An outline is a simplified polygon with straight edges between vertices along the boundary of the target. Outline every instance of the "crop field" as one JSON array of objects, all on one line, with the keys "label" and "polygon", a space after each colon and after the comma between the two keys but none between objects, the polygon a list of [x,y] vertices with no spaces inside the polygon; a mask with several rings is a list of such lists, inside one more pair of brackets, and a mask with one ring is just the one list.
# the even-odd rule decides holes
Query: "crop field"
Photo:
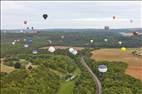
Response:
[{"label": "crop field", "polygon": [[[104,49],[96,50],[92,51],[92,56],[91,58],[96,60],[97,61],[117,61],[126,62],[128,64],[128,68],[126,69],[125,73],[134,77],[141,80],[142,82],[142,57],[140,56],[133,55],[132,52],[136,50],[135,48],[130,48],[125,51],[127,52],[123,52],[119,49],[115,49],[111,48],[112,49]],[[139,53],[141,53],[140,51]]]}]

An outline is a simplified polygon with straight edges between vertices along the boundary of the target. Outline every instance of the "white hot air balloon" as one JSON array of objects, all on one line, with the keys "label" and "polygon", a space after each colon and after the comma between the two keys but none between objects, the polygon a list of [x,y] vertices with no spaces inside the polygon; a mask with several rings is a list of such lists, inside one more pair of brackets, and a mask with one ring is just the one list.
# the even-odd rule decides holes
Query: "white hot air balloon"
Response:
[{"label": "white hot air balloon", "polygon": [[95,40],[90,40],[90,43],[93,43],[94,41]]},{"label": "white hot air balloon", "polygon": [[103,73],[107,72],[108,69],[106,65],[99,65],[98,70],[99,72]]},{"label": "white hot air balloon", "polygon": [[120,41],[118,41],[118,44],[121,45],[123,43]]},{"label": "white hot air balloon", "polygon": [[106,38],[103,40],[106,42],[108,42],[108,39]]},{"label": "white hot air balloon", "polygon": [[75,55],[79,54],[78,53],[78,51],[77,50],[73,50],[72,54]]},{"label": "white hot air balloon", "polygon": [[12,45],[15,45],[16,42],[14,42],[16,41],[12,42]]},{"label": "white hot air balloon", "polygon": [[33,50],[32,52],[33,54],[37,54],[39,52],[37,50]]},{"label": "white hot air balloon", "polygon": [[75,50],[73,48],[69,48],[69,52],[71,53]]},{"label": "white hot air balloon", "polygon": [[51,46],[48,48],[48,51],[52,53],[55,52],[56,48],[55,50],[55,47]]},{"label": "white hot air balloon", "polygon": [[62,34],[61,39],[64,39],[64,36]]},{"label": "white hot air balloon", "polygon": [[30,46],[28,44],[24,44],[25,49],[26,48]]}]

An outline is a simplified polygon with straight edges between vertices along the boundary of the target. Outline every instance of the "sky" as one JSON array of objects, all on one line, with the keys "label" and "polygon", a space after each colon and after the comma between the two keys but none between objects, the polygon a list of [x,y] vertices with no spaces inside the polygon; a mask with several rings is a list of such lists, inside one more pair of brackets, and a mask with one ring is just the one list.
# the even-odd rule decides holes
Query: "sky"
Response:
[{"label": "sky", "polygon": [[[96,28],[101,29],[105,27],[103,26],[108,26],[113,29],[118,28],[142,28],[142,23],[141,25],[142,19],[142,1],[83,1],[33,1],[1,1],[1,29],[23,29],[27,27],[32,27],[32,26],[37,29],[59,28]],[[48,14],[48,17],[45,21],[42,16],[44,14]],[[26,26],[23,21],[27,21],[28,23]],[[130,23],[130,20],[133,20],[133,23]],[[117,19],[113,19],[113,16],[117,17],[115,18]]]}]

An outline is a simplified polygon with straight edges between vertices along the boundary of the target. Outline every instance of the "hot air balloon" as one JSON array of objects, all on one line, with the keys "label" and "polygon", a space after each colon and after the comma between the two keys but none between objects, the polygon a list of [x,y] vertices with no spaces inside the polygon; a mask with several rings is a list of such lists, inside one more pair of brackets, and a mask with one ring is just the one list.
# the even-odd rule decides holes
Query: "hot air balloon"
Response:
[{"label": "hot air balloon", "polygon": [[130,23],[133,23],[133,20],[130,20]]},{"label": "hot air balloon", "polygon": [[109,30],[109,26],[105,26],[104,29],[105,30]]},{"label": "hot air balloon", "polygon": [[37,50],[33,50],[32,52],[33,54],[37,54],[39,52]]},{"label": "hot air balloon", "polygon": [[106,71],[108,70],[106,65],[99,65],[98,67],[98,71],[102,73],[108,72]]},{"label": "hot air balloon", "polygon": [[24,44],[24,48],[26,48],[30,46],[28,44]]},{"label": "hot air balloon", "polygon": [[135,36],[139,35],[138,32],[133,32],[134,37]]},{"label": "hot air balloon", "polygon": [[46,20],[48,16],[47,14],[43,14],[43,18]]},{"label": "hot air balloon", "polygon": [[121,41],[117,41],[119,42],[117,43],[121,45],[123,43]]},{"label": "hot air balloon", "polygon": [[35,27],[31,27],[32,31],[34,28]]},{"label": "hot air balloon", "polygon": [[106,38],[103,40],[106,42],[108,42],[108,39]]},{"label": "hot air balloon", "polygon": [[73,50],[72,54],[75,55],[79,54],[78,53],[77,50]]},{"label": "hot air balloon", "polygon": [[93,43],[94,41],[95,40],[90,40],[90,43]]},{"label": "hot air balloon", "polygon": [[48,50],[48,51],[52,53],[55,52],[56,49],[52,46],[50,46]]},{"label": "hot air balloon", "polygon": [[50,40],[48,40],[49,44],[51,44],[53,42]]},{"label": "hot air balloon", "polygon": [[29,29],[29,27],[26,28]]},{"label": "hot air balloon", "polygon": [[115,15],[114,17],[113,15],[113,19],[116,19]]},{"label": "hot air balloon", "polygon": [[122,46],[121,51],[125,52],[127,50],[125,49],[127,48],[123,47]]},{"label": "hot air balloon", "polygon": [[69,48],[69,52],[71,53],[75,50],[73,48]]},{"label": "hot air balloon", "polygon": [[15,45],[16,42],[12,42],[12,45]]},{"label": "hot air balloon", "polygon": [[27,21],[24,21],[24,24],[27,24]]}]

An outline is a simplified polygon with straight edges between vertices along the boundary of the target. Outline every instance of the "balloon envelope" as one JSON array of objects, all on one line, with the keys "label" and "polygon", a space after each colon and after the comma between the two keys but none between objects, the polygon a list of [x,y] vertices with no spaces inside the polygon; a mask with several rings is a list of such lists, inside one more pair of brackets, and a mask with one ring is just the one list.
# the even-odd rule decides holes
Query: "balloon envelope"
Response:
[{"label": "balloon envelope", "polygon": [[114,19],[117,17],[113,16],[113,20]]},{"label": "balloon envelope", "polygon": [[72,54],[75,55],[79,54],[78,53],[77,50],[73,50]]},{"label": "balloon envelope", "polygon": [[117,41],[119,42],[117,43],[121,45],[123,43],[121,41]]},{"label": "balloon envelope", "polygon": [[48,15],[47,14],[43,14],[43,18],[46,19],[47,19]]},{"label": "balloon envelope", "polygon": [[12,42],[12,45],[15,45],[16,42]]},{"label": "balloon envelope", "polygon": [[27,21],[24,21],[24,24],[27,24]]},{"label": "balloon envelope", "polygon": [[71,53],[75,50],[73,48],[69,48],[69,52]]},{"label": "balloon envelope", "polygon": [[127,48],[123,47],[122,46],[121,51],[125,52],[127,50],[125,49]]},{"label": "balloon envelope", "polygon": [[25,49],[26,48],[30,46],[28,44],[24,44]]},{"label": "balloon envelope", "polygon": [[93,43],[94,41],[95,40],[90,40],[90,43]]},{"label": "balloon envelope", "polygon": [[108,71],[106,70],[108,70],[106,65],[99,65],[98,70],[98,71],[104,73]]},{"label": "balloon envelope", "polygon": [[37,50],[33,50],[32,52],[33,54],[37,54],[39,52]]},{"label": "balloon envelope", "polygon": [[105,38],[104,41],[107,42],[108,42],[108,39]]},{"label": "balloon envelope", "polygon": [[50,46],[48,50],[48,51],[52,53],[55,52],[56,49],[52,46]]}]

